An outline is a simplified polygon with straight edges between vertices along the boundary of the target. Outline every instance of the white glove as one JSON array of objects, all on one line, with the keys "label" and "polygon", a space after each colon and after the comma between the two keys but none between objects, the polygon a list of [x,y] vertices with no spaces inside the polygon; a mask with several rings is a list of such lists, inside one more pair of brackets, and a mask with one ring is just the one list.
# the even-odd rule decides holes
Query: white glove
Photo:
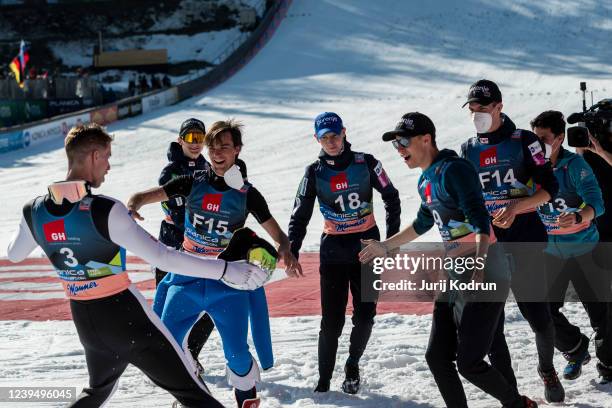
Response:
[{"label": "white glove", "polygon": [[227,262],[225,270],[223,274],[219,280],[231,288],[242,290],[253,290],[262,286],[268,279],[269,273],[256,266],[245,261],[236,261],[234,262]]}]

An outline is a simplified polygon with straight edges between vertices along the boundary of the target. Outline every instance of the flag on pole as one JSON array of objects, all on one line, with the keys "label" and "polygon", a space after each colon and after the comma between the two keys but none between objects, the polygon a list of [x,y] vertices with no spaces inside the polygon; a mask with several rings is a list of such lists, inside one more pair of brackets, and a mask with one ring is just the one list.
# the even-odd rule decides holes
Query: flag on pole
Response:
[{"label": "flag on pole", "polygon": [[26,74],[25,68],[29,60],[29,54],[26,48],[25,41],[21,39],[19,54],[12,61],[9,66],[9,67],[14,74],[17,82],[22,89],[24,86],[24,81]]}]

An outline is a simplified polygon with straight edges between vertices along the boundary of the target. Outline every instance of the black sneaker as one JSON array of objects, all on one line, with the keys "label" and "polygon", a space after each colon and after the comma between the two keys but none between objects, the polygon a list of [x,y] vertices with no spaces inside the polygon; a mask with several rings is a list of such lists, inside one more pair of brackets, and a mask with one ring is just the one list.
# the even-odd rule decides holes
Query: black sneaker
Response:
[{"label": "black sneaker", "polygon": [[523,407],[526,408],[537,408],[538,406],[538,404],[536,402],[525,396],[522,396],[521,398],[523,403]]},{"label": "black sneaker", "polygon": [[330,381],[320,380],[319,381],[314,391],[314,392],[319,393],[328,392],[330,388]]},{"label": "black sneaker", "polygon": [[582,370],[582,366],[590,362],[591,358],[588,349],[589,344],[589,340],[586,336],[582,335],[580,344],[577,350],[572,353],[563,353],[563,355],[568,362],[564,370],[563,375],[564,379],[572,380],[577,379],[581,374]]},{"label": "black sneaker", "polygon": [[503,405],[503,407],[501,408],[537,408],[538,406],[536,402],[532,400],[525,396],[521,396],[510,405]]},{"label": "black sneaker", "polygon": [[563,402],[565,397],[565,392],[563,387],[558,378],[557,373],[554,369],[549,372],[543,372],[538,365],[538,373],[541,379],[543,380],[545,388],[545,398],[547,402]]},{"label": "black sneaker", "polygon": [[360,378],[359,369],[358,365],[354,364],[346,364],[344,369],[346,376],[344,381],[342,385],[342,389],[344,393],[351,394],[355,394],[359,391],[360,383]]},{"label": "black sneaker", "polygon": [[599,383],[602,384],[607,384],[612,382],[612,366],[607,366],[603,364],[599,361],[596,366],[599,374]]}]

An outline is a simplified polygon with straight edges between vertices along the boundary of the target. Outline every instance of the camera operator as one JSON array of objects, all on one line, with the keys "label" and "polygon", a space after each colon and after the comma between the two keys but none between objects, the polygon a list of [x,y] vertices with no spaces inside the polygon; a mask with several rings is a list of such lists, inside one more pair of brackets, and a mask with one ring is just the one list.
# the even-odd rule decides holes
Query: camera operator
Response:
[{"label": "camera operator", "polygon": [[576,148],[577,153],[582,154],[587,163],[591,166],[601,188],[604,201],[605,213],[597,218],[597,224],[600,235],[600,242],[612,242],[612,187],[610,181],[612,178],[612,133],[608,133],[605,138],[599,140],[591,135],[589,131],[590,146],[583,148]]},{"label": "camera operator", "polygon": [[604,99],[587,109],[584,94],[586,90],[586,83],[580,83],[583,94],[583,112],[572,113],[568,118],[567,123],[572,124],[577,123],[578,125],[567,129],[569,145],[576,148],[576,152],[582,155],[593,171],[601,188],[606,212],[596,220],[601,242],[612,242],[612,189],[610,182],[612,175],[612,99]]}]

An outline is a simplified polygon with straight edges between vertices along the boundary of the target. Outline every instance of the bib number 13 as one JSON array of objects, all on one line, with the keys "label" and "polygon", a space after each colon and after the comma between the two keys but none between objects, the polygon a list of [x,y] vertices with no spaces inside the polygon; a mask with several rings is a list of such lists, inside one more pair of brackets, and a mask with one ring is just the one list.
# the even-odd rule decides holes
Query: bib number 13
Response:
[{"label": "bib number 13", "polygon": [[[354,210],[360,208],[361,204],[360,198],[358,193],[355,192],[348,194],[347,199],[348,209]],[[343,195],[339,195],[334,202],[339,205],[342,212],[346,211],[345,201]]]}]

